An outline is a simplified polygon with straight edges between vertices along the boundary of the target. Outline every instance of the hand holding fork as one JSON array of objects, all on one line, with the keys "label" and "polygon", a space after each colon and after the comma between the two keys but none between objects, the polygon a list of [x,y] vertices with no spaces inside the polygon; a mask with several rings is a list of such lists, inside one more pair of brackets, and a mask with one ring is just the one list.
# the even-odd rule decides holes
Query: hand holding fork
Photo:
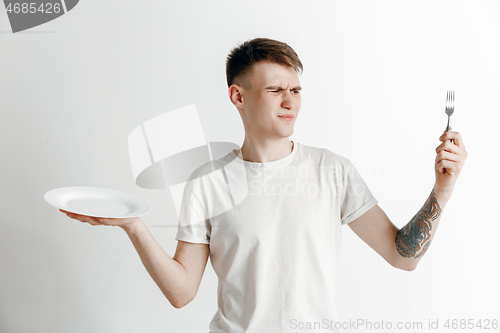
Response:
[{"label": "hand holding fork", "polygon": [[454,111],[454,91],[448,91],[446,101],[445,112],[448,116],[448,123],[445,131],[438,140],[443,141],[436,149],[437,157],[436,155],[435,166],[436,180],[435,189],[447,197],[449,197],[453,191],[454,185],[468,155],[465,149],[460,133],[451,131],[450,122],[450,117]]}]

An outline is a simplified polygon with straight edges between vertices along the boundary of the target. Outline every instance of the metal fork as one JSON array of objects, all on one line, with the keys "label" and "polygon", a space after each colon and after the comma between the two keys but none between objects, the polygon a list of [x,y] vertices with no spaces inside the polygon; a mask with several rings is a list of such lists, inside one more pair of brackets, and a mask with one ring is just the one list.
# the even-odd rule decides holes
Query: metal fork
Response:
[{"label": "metal fork", "polygon": [[448,90],[447,93],[446,103],[445,108],[445,112],[448,116],[448,121],[446,129],[447,132],[453,128],[450,125],[450,116],[453,114],[454,110],[454,99],[455,95],[454,90]]}]

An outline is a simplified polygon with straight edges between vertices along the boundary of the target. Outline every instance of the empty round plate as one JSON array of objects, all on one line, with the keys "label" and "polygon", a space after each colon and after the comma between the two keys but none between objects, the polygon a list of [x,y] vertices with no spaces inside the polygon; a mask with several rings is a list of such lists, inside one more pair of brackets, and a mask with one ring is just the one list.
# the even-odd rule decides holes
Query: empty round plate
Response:
[{"label": "empty round plate", "polygon": [[60,209],[73,213],[95,217],[122,218],[143,216],[152,210],[151,206],[146,200],[131,194],[111,189],[92,187],[65,187],[52,190],[48,192],[44,195],[45,200],[50,204]]}]

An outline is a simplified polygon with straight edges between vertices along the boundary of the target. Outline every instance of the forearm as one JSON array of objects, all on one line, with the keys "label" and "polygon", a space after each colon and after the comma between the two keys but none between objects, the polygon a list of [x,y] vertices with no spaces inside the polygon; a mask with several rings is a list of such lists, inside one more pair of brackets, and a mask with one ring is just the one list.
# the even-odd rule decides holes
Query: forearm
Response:
[{"label": "forearm", "polygon": [[149,230],[141,220],[137,217],[137,221],[126,227],[122,228],[128,235],[141,259],[145,267],[162,292],[174,307],[179,307],[186,303],[186,299],[190,298],[190,291],[187,274],[183,266],[178,262],[168,255],[158,243]]},{"label": "forearm", "polygon": [[403,269],[410,270],[414,269],[431,244],[439,223],[444,208],[451,195],[439,189],[434,185],[431,193],[420,210],[415,215],[410,222],[398,231],[395,239],[396,249],[398,253],[396,261],[396,266]]}]

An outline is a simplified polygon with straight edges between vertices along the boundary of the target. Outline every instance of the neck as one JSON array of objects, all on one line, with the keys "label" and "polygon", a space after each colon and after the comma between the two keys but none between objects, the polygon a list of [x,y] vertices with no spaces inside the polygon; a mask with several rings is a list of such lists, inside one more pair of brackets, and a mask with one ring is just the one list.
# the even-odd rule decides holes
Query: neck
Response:
[{"label": "neck", "polygon": [[270,162],[278,160],[290,155],[294,148],[294,143],[287,138],[283,138],[278,140],[252,140],[246,137],[238,155],[243,160],[251,162],[262,163]]}]

